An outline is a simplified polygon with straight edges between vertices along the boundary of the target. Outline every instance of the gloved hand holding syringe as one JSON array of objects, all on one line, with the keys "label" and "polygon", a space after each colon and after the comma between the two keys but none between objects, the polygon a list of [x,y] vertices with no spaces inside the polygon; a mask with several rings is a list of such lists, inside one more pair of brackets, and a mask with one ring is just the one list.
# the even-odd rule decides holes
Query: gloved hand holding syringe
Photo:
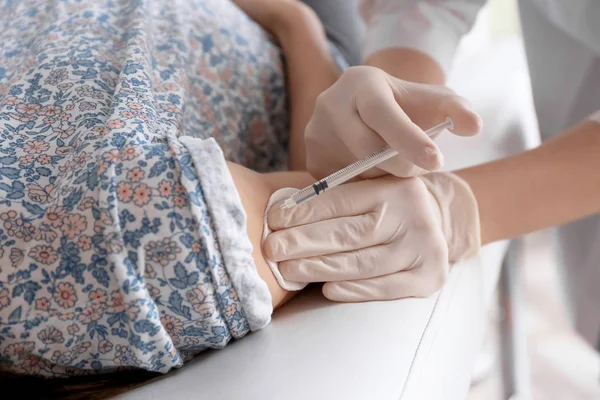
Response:
[{"label": "gloved hand holding syringe", "polygon": [[[290,208],[303,203],[321,194],[327,190],[340,185],[350,180],[381,163],[397,155],[397,151],[389,147],[385,147],[376,151],[348,166],[334,173],[295,193],[282,203],[281,208]],[[425,131],[426,134],[430,137],[434,136],[446,129],[453,130],[453,122],[448,116],[444,122]]]}]

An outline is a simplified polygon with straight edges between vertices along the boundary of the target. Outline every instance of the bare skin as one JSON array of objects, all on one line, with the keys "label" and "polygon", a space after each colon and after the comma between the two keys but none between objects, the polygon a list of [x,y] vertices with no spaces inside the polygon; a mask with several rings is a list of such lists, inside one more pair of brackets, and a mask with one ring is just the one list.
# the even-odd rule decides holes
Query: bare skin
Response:
[{"label": "bare skin", "polygon": [[278,284],[267,264],[261,248],[263,225],[263,214],[271,194],[282,187],[293,187],[302,188],[315,180],[305,170],[304,130],[312,114],[318,95],[334,83],[340,75],[329,52],[323,28],[318,18],[310,8],[294,0],[239,0],[235,2],[253,19],[276,37],[281,47],[286,60],[287,85],[289,90],[291,119],[290,129],[289,168],[295,172],[280,172],[268,174],[260,174],[236,164],[229,163],[229,168],[247,215],[247,232],[254,248],[253,257],[260,276],[267,284],[271,293],[274,307],[278,307],[293,296],[293,293],[283,290]]}]

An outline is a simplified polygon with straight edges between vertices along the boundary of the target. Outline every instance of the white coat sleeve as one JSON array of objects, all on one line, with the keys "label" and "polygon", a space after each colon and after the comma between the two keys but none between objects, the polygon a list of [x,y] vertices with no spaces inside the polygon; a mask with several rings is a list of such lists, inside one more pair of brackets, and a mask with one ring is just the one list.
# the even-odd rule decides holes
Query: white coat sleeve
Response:
[{"label": "white coat sleeve", "polygon": [[449,72],[457,46],[460,40],[472,27],[478,12],[487,0],[361,0],[360,10],[367,27],[363,52],[364,59],[380,50],[396,47],[409,48],[418,50],[430,56],[441,65],[446,74]]}]

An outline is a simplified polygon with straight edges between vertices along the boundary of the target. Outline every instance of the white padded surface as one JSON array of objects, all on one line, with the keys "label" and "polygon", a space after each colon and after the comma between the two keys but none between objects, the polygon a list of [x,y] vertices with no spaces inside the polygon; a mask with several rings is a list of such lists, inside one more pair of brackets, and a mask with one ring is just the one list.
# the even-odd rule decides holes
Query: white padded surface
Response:
[{"label": "white padded surface", "polygon": [[[482,301],[483,270],[477,259],[454,267],[448,283],[439,295],[430,298],[356,304],[336,304],[325,299],[318,288],[305,292],[275,313],[271,325],[221,350],[204,354],[167,378],[120,397],[127,400],[200,398],[260,400],[269,399],[345,399],[451,399],[441,394],[457,393],[464,394],[468,388],[470,368],[474,361],[485,323],[485,308]],[[444,360],[453,360],[452,374],[447,373],[448,363]],[[423,388],[432,391],[425,398]]]}]

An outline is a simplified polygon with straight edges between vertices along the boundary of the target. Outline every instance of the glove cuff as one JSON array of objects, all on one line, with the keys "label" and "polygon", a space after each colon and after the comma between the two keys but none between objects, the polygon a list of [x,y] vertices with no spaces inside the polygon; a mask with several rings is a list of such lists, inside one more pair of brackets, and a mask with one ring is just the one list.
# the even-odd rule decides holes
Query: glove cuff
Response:
[{"label": "glove cuff", "polygon": [[477,201],[468,183],[454,173],[435,173],[422,176],[422,180],[439,205],[442,218],[442,228],[448,245],[449,255],[449,261],[453,263],[470,258],[476,255],[481,247],[480,224]]}]

